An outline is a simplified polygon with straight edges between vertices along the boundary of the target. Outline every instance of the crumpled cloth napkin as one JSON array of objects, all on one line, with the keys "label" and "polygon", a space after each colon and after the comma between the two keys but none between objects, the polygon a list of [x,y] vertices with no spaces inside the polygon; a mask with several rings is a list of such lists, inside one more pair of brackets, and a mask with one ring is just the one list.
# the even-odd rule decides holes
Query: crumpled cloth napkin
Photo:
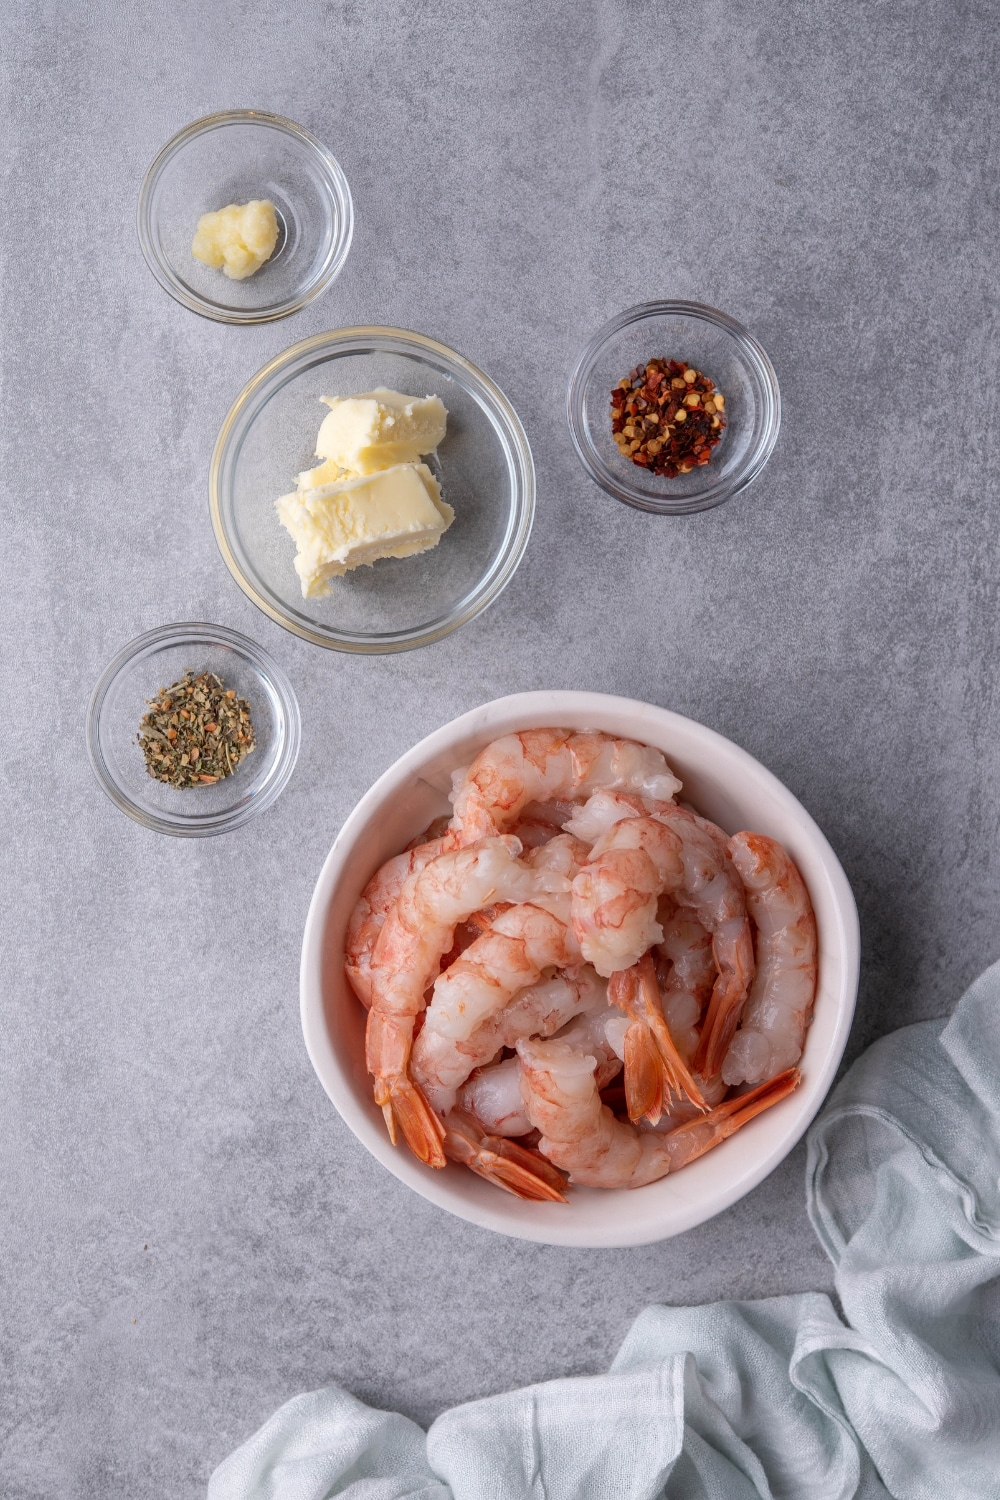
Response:
[{"label": "crumpled cloth napkin", "polygon": [[899,1500],[983,1500],[1000,1496],[1000,1288],[991,1284],[1000,1274],[1000,963],[969,988],[951,1019],[909,1026],[875,1043],[848,1072],[809,1134],[806,1196],[812,1223],[834,1266],[843,1317],[824,1293],[692,1308],[650,1307],[638,1317],[607,1375],[549,1382],[457,1407],[438,1418],[427,1433],[403,1416],[369,1408],[336,1386],[293,1398],[217,1469],[209,1484],[208,1500],[528,1500],[849,1500],[891,1496]]}]

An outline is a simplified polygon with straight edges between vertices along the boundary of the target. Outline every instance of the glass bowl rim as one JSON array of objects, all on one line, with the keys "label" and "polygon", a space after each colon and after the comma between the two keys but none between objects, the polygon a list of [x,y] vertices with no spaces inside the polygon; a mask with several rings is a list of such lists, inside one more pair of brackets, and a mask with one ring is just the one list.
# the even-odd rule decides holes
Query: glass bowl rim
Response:
[{"label": "glass bowl rim", "polygon": [[[769,459],[778,437],[781,417],[780,390],[774,366],[759,341],[735,318],[707,304],[670,298],[633,305],[606,321],[587,342],[573,369],[567,389],[566,412],[571,439],[578,458],[591,479],[607,493],[626,504],[651,514],[672,515],[692,514],[720,505],[752,483]],[[583,394],[587,379],[608,341],[628,328],[654,317],[683,316],[699,319],[728,334],[759,381],[762,411],[755,425],[756,435],[736,470],[695,495],[657,500],[612,473],[599,457],[583,417]]]},{"label": "glass bowl rim", "polygon": [[[202,621],[183,621],[157,627],[140,634],[119,650],[99,677],[89,700],[86,716],[86,739],[89,762],[99,785],[120,810],[153,831],[181,837],[201,837],[232,831],[272,806],[287,784],[296,765],[301,739],[301,718],[297,698],[285,672],[263,647],[241,633],[224,626]],[[165,812],[154,812],[137,801],[126,790],[104,754],[100,734],[103,712],[111,689],[135,663],[156,654],[158,649],[197,644],[224,645],[243,658],[269,685],[282,706],[287,728],[284,743],[252,800],[236,808],[182,819]]]},{"label": "glass bowl rim", "polygon": [[[492,605],[510,581],[524,556],[534,520],[536,486],[533,460],[527,436],[515,408],[498,385],[468,359],[441,342],[414,331],[389,326],[362,325],[323,332],[297,342],[270,360],[247,382],[229,409],[214,447],[209,472],[209,499],[213,530],[225,563],[243,592],[273,621],[316,646],[357,654],[384,655],[428,645],[446,637]],[[312,629],[277,608],[255,586],[240,567],[226,531],[220,495],[222,470],[229,448],[251,403],[281,371],[289,370],[289,380],[298,372],[294,366],[308,363],[310,354],[325,346],[355,353],[374,347],[387,352],[429,354],[461,371],[489,400],[494,427],[500,424],[509,473],[513,474],[508,513],[508,532],[500,561],[484,589],[482,578],[464,602],[465,607],[420,627],[363,636]]]},{"label": "glass bowl rim", "polygon": [[[226,324],[251,325],[275,321],[296,312],[322,293],[340,272],[349,253],[354,227],[353,204],[349,184],[340,164],[329,149],[306,128],[285,117],[265,111],[247,109],[216,111],[190,122],[168,140],[147,169],[140,190],[137,208],[137,232],[144,259],[159,284],[174,300],[200,316]],[[161,255],[149,223],[153,192],[164,170],[186,146],[203,134],[235,123],[261,123],[291,136],[320,159],[329,195],[338,207],[340,233],[332,238],[322,270],[301,293],[277,303],[246,309],[224,308],[200,298],[181,283],[167,260]]]}]

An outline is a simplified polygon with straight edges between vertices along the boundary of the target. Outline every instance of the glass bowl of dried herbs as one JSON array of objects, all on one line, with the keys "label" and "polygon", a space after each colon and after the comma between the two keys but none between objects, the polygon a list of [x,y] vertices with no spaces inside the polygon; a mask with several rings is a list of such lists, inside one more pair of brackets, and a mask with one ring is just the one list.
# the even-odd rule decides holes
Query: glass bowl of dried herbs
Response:
[{"label": "glass bowl of dried herbs", "polygon": [[683,301],[657,301],[634,306],[617,315],[596,332],[579,358],[568,387],[567,418],[576,452],[588,474],[602,489],[627,504],[650,513],[682,515],[709,509],[731,498],[757,478],[773,450],[780,424],[780,395],[776,374],[766,352],[748,330],[728,315],[706,305]]},{"label": "glass bowl of dried herbs", "polygon": [[119,652],[98,681],[89,704],[86,727],[88,754],[97,779],[115,805],[149,829],[181,837],[209,836],[241,826],[273,803],[292,775],[300,744],[300,716],[292,686],[278,664],[255,642],[225,627],[199,622],[164,626],[139,636]]}]

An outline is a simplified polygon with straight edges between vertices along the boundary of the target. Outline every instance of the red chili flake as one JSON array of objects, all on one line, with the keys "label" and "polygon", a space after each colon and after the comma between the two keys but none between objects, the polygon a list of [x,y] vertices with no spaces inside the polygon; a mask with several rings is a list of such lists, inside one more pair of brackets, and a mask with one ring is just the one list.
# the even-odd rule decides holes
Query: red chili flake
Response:
[{"label": "red chili flake", "polygon": [[680,361],[655,358],[643,366],[636,366],[611,393],[611,416],[614,439],[622,456],[658,475],[671,478],[708,464],[725,428],[725,399],[708,376]]}]

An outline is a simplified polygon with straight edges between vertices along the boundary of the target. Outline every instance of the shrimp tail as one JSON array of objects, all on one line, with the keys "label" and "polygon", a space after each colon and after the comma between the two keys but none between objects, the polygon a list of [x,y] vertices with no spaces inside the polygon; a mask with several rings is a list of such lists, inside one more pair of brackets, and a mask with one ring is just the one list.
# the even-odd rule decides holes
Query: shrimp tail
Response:
[{"label": "shrimp tail", "polygon": [[443,1147],[445,1134],[443,1126],[418,1085],[402,1074],[394,1078],[376,1080],[374,1090],[375,1101],[383,1111],[391,1144],[397,1145],[397,1127],[408,1147],[419,1160],[434,1168],[443,1168],[447,1162]]},{"label": "shrimp tail", "polygon": [[384,1116],[390,1141],[396,1146],[399,1132],[417,1159],[435,1168],[443,1168],[447,1162],[443,1149],[444,1129],[421,1089],[409,1076],[408,1071],[415,1018],[389,1015],[373,1010],[369,1011],[366,1038],[367,1067],[374,1078],[374,1099]]},{"label": "shrimp tail", "polygon": [[801,1075],[798,1069],[792,1068],[743,1095],[728,1099],[711,1110],[707,1115],[675,1128],[664,1140],[669,1143],[671,1158],[670,1170],[675,1171],[691,1162],[732,1135],[760,1113],[783,1100],[799,1086]]},{"label": "shrimp tail", "polygon": [[453,1111],[447,1116],[444,1128],[444,1149],[448,1157],[470,1169],[488,1181],[519,1198],[531,1201],[567,1202],[564,1191],[567,1179],[538,1152],[518,1145],[514,1142],[488,1133],[470,1116],[461,1111]]},{"label": "shrimp tail", "polygon": [[664,1068],[658,1047],[649,1029],[640,1022],[633,1022],[624,1036],[624,1085],[626,1105],[629,1119],[634,1123],[646,1116],[654,1126],[662,1116],[664,1107]]},{"label": "shrimp tail", "polygon": [[[677,1048],[663,1014],[662,999],[652,957],[648,953],[629,969],[616,971],[609,980],[609,1003],[617,1005],[635,1020],[635,1025],[647,1031],[658,1052],[666,1095],[689,1100],[702,1111],[708,1107],[702,1091]],[[629,1086],[629,1065],[625,1058],[626,1090]],[[642,1118],[631,1114],[630,1106],[630,1119]]]}]

